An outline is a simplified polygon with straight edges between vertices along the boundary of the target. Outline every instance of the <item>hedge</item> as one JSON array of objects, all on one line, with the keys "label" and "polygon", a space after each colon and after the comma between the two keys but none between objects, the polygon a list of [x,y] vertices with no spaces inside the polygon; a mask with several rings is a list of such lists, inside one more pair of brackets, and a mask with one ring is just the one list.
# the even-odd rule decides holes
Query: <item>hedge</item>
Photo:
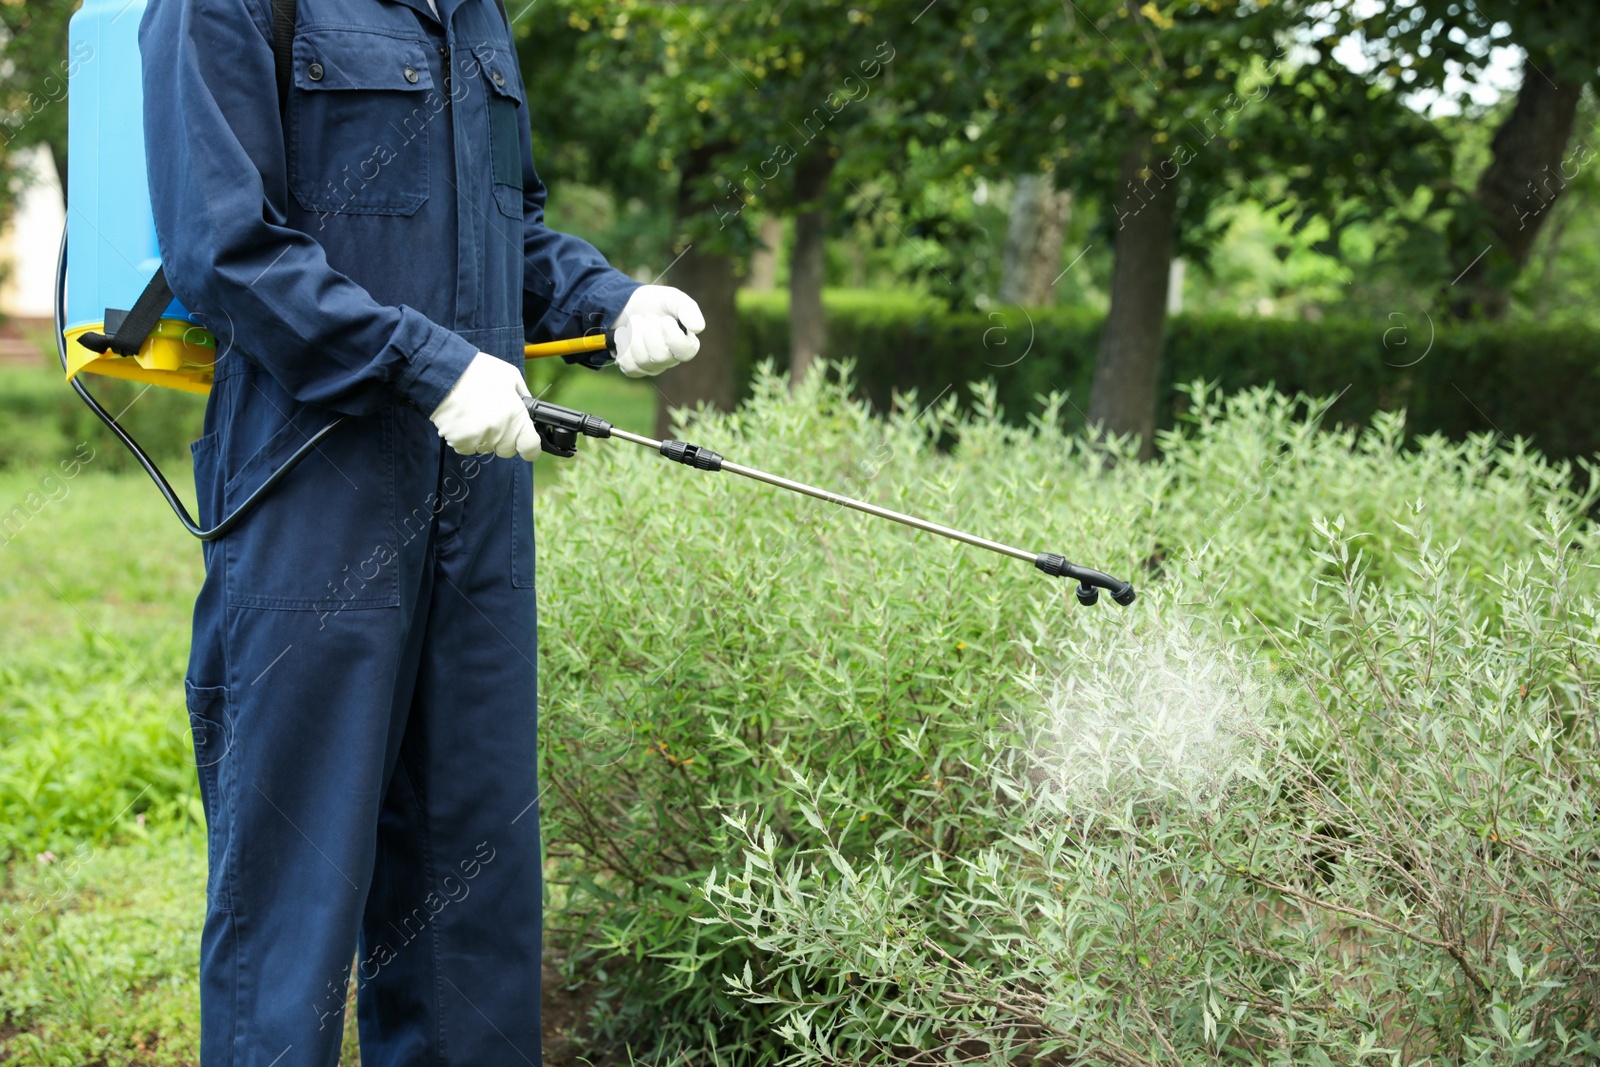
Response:
[{"label": "hedge", "polygon": [[[1175,386],[1198,379],[1218,382],[1226,392],[1268,383],[1289,394],[1340,395],[1329,417],[1345,424],[1366,424],[1377,410],[1406,409],[1412,433],[1440,432],[1453,439],[1484,430],[1525,437],[1549,457],[1565,458],[1600,454],[1600,334],[1583,328],[1504,325],[1453,326],[1406,319],[1291,321],[1202,313],[1176,316],[1169,322],[1160,424],[1173,425],[1183,398]],[[914,390],[924,404],[950,392],[966,399],[965,383],[992,378],[1008,417],[1018,422],[1038,409],[1037,398],[1054,390],[1068,393],[1067,417],[1081,423],[1090,388],[1101,317],[1080,308],[1002,308],[987,312],[951,312],[936,301],[900,293],[829,291],[829,358],[854,360],[857,388],[880,410],[899,392]],[[0,395],[0,467],[68,453],[79,440],[105,441],[108,467],[133,466],[56,374],[7,367]],[[137,437],[160,459],[183,456],[204,405],[191,396],[98,378],[93,390],[112,411],[123,410]],[[736,358],[740,398],[747,395],[756,368],[764,359],[788,367],[787,303],[782,293],[746,292],[741,294]]]},{"label": "hedge", "polygon": [[[72,455],[85,443],[94,450],[96,470],[137,470],[136,462],[52,368],[4,367],[0,369],[0,469],[48,464]],[[97,376],[86,377],[92,395],[126,427],[156,461],[165,463],[187,458],[189,442],[200,432],[205,400],[190,394]]]},{"label": "hedge", "polygon": [[[1406,409],[1412,433],[1440,432],[1454,439],[1483,430],[1524,437],[1552,458],[1591,456],[1600,451],[1600,333],[1579,328],[1514,325],[1446,325],[1419,315],[1378,319],[1274,320],[1202,312],[1176,316],[1169,321],[1160,415],[1162,426],[1172,426],[1183,398],[1175,386],[1198,379],[1218,382],[1225,392],[1268,383],[1289,394],[1341,395],[1329,417],[1347,424],[1364,424],[1379,410]],[[858,385],[875,406],[885,408],[895,393],[913,390],[924,403],[969,381],[993,378],[1009,417],[1019,420],[1039,408],[1035,398],[1054,389],[1069,393],[1068,416],[1081,422],[1089,393],[1101,318],[1078,308],[1002,308],[987,312],[950,312],[936,302],[898,294],[831,292],[827,294],[829,358],[855,360]],[[742,396],[762,359],[788,366],[787,306],[782,293],[741,294],[738,354]]]}]

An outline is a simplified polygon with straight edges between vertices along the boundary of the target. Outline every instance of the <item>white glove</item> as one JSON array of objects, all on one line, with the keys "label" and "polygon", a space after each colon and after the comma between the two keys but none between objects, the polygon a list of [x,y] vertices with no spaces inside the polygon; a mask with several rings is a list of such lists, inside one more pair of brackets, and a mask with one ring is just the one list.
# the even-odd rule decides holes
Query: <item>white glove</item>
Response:
[{"label": "white glove", "polygon": [[479,352],[445,398],[430,416],[440,435],[456,452],[466,455],[492,452],[503,458],[519,455],[530,462],[542,451],[540,437],[522,399],[530,395],[520,369],[487,353]]},{"label": "white glove", "polygon": [[697,334],[705,329],[704,316],[695,301],[680,290],[669,286],[645,285],[635,291],[617,319],[614,330],[617,366],[629,377],[652,376],[694,357],[700,348]]}]

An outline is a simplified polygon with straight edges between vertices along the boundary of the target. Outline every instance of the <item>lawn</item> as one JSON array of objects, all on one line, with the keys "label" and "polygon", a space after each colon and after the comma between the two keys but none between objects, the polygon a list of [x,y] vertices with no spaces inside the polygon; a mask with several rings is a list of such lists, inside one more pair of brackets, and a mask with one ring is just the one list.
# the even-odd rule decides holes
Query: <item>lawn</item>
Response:
[{"label": "lawn", "polygon": [[196,1062],[196,963],[204,894],[204,845],[183,703],[182,678],[187,651],[187,607],[201,576],[200,558],[142,475],[97,472],[92,459],[73,477],[35,465],[0,471],[0,501],[24,503],[27,525],[7,532],[0,575],[0,677],[0,807],[9,862],[4,892],[4,940],[0,944],[0,1057],[21,1064],[186,1064]]}]

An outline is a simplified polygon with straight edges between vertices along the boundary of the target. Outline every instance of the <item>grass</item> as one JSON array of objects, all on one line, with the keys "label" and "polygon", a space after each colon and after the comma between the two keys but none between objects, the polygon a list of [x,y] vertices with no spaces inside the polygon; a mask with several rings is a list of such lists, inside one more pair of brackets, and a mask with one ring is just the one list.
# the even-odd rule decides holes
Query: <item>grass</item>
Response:
[{"label": "grass", "polygon": [[198,982],[196,974],[205,872],[204,838],[192,829],[176,828],[136,835],[124,844],[98,847],[85,843],[64,854],[50,854],[15,864],[7,876],[0,953],[0,1060],[21,1065],[109,1064],[172,1067],[196,1063]]},{"label": "grass", "polygon": [[0,1061],[19,1064],[184,1064],[196,1062],[198,934],[203,914],[204,850],[182,692],[189,601],[202,575],[199,556],[142,476],[98,471],[92,461],[70,480],[52,467],[0,470],[0,500],[7,509],[33,495],[44,504],[0,543],[0,689],[0,845],[9,856],[0,901]]}]

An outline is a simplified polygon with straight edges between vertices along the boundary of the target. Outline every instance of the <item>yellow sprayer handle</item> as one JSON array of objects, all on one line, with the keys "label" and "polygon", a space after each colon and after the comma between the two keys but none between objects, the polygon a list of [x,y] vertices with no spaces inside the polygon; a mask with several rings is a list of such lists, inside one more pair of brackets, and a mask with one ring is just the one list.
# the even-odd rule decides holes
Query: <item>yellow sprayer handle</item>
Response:
[{"label": "yellow sprayer handle", "polygon": [[532,359],[604,350],[610,348],[610,331],[581,337],[537,344],[529,344],[524,347],[525,359]]}]

